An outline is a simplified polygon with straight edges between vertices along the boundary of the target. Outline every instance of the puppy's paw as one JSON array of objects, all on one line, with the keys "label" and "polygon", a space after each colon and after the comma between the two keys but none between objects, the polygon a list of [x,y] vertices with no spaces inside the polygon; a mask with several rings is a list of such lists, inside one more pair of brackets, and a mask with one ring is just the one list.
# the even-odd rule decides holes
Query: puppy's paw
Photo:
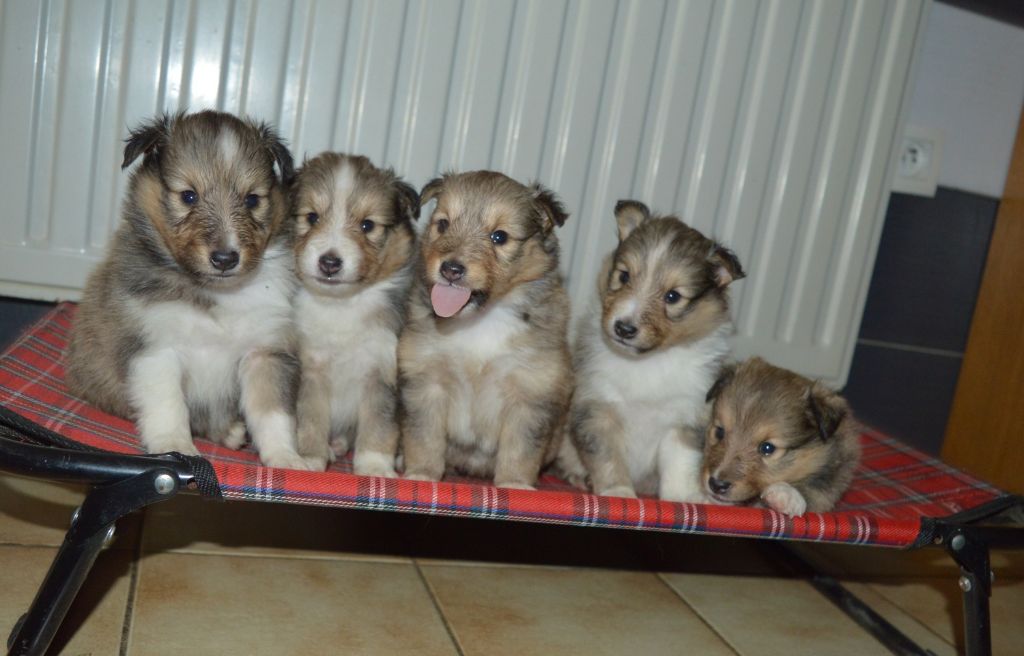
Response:
[{"label": "puppy's paw", "polygon": [[440,476],[434,476],[421,472],[411,471],[406,473],[402,476],[407,480],[430,482],[436,482],[440,480]]},{"label": "puppy's paw", "polygon": [[397,474],[394,467],[394,457],[388,454],[372,451],[357,451],[354,457],[353,466],[354,472],[359,475],[392,478],[396,478]]},{"label": "puppy's paw", "polygon": [[216,441],[225,447],[233,450],[237,450],[243,447],[246,442],[246,426],[241,420],[233,422],[226,434]]},{"label": "puppy's paw", "polygon": [[637,495],[632,486],[624,485],[618,485],[598,491],[597,494],[601,496],[619,497],[626,498],[637,498]]},{"label": "puppy's paw", "polygon": [[325,471],[329,464],[328,459],[324,457],[314,456],[301,456],[310,471]]},{"label": "puppy's paw", "polygon": [[536,490],[535,486],[531,485],[527,483],[511,481],[505,482],[501,482],[495,481],[494,485],[498,487],[510,489],[529,490],[532,491]]},{"label": "puppy's paw", "polygon": [[177,436],[158,436],[154,437],[144,438],[143,442],[148,453],[153,454],[158,454],[176,452],[190,456],[199,456],[200,454],[191,437]]},{"label": "puppy's paw", "polygon": [[278,450],[268,453],[261,453],[260,458],[264,465],[267,467],[308,471],[313,470],[312,464],[296,452],[287,450]]},{"label": "puppy's paw", "polygon": [[786,515],[795,516],[803,515],[806,511],[806,501],[800,492],[787,483],[776,483],[767,487],[761,495],[762,501],[771,508]]}]

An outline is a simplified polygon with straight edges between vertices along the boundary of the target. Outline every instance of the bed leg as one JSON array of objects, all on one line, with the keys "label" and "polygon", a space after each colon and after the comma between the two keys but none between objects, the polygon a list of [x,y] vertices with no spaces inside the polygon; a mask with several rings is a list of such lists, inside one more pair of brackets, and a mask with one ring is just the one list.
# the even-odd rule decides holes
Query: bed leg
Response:
[{"label": "bed leg", "polygon": [[963,593],[963,613],[966,656],[990,656],[992,652],[989,601],[991,594],[992,572],[990,566],[989,549],[987,544],[967,530],[958,529],[953,531],[946,543],[946,548],[960,567],[959,586]]},{"label": "bed leg", "polygon": [[71,525],[57,554],[27,613],[17,622],[7,642],[8,654],[12,656],[40,656],[45,653],[99,553],[113,538],[117,521],[128,514],[150,504],[170,498],[178,492],[182,484],[178,474],[170,468],[154,468],[113,483],[93,488],[72,516]]}]

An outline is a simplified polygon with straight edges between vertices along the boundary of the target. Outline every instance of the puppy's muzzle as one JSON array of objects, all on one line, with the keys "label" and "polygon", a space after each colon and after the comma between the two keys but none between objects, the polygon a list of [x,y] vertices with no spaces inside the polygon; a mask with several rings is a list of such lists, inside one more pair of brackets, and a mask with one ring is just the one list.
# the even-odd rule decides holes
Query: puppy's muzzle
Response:
[{"label": "puppy's muzzle", "polygon": [[708,487],[714,494],[721,495],[726,494],[732,485],[732,482],[720,480],[713,476],[708,477]]},{"label": "puppy's muzzle", "polygon": [[619,320],[615,320],[613,328],[616,336],[624,340],[631,340],[638,334],[639,330],[635,325],[627,321]]},{"label": "puppy's muzzle", "polygon": [[457,261],[453,260],[446,260],[441,263],[440,268],[440,272],[443,277],[450,282],[455,282],[462,279],[465,275],[466,269],[464,265]]},{"label": "puppy's muzzle", "polygon": [[328,253],[321,256],[318,261],[318,267],[321,273],[328,277],[336,274],[341,270],[343,262],[341,258],[332,253]]},{"label": "puppy's muzzle", "polygon": [[218,250],[212,252],[209,258],[212,266],[216,269],[222,272],[227,272],[238,266],[240,260],[240,256],[238,252],[234,250]]}]

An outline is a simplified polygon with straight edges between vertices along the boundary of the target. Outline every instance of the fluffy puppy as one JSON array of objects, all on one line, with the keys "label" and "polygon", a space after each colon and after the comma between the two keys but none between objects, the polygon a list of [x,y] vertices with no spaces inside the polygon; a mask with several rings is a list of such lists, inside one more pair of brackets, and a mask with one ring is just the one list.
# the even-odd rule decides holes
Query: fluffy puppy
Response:
[{"label": "fluffy puppy", "polygon": [[407,324],[399,342],[399,366],[404,417],[402,439],[406,477],[422,480],[438,480],[448,470],[491,479],[499,486],[529,488],[535,483],[539,470],[557,453],[571,392],[572,376],[566,333],[569,305],[558,271],[558,243],[554,232],[568,217],[554,194],[537,184],[526,186],[494,171],[447,174],[428,183],[421,192],[421,204],[436,198],[437,205],[422,236]]},{"label": "fluffy puppy", "polygon": [[712,418],[706,430],[702,479],[713,499],[723,504],[743,504],[759,502],[787,515],[802,515],[805,511],[824,512],[831,509],[849,485],[859,458],[859,430],[846,402],[839,394],[793,372],[773,366],[759,358],[752,358],[735,367],[726,368],[707,396],[712,405]]},{"label": "fluffy puppy", "polygon": [[596,494],[626,497],[651,493],[672,501],[701,501],[703,497],[699,476],[701,449],[697,428],[705,408],[705,396],[729,350],[726,339],[731,327],[727,290],[730,283],[745,276],[736,255],[672,216],[654,217],[646,206],[638,201],[618,201],[614,211],[619,237],[618,247],[608,257],[598,280],[600,311],[582,319],[574,350],[577,385],[571,413],[572,439]]},{"label": "fluffy puppy", "polygon": [[305,468],[296,450],[293,408],[294,365],[290,299],[294,288],[289,248],[282,230],[288,211],[281,183],[293,173],[291,154],[271,128],[227,114],[209,111],[160,117],[132,131],[124,149],[123,169],[143,155],[143,162],[131,176],[121,224],[103,262],[90,276],[72,331],[68,356],[68,384],[74,392],[106,411],[136,420],[144,447],[151,453],[175,451],[195,455],[192,434],[205,435],[237,449],[243,443],[246,426],[265,465],[279,467]]},{"label": "fluffy puppy", "polygon": [[398,443],[396,350],[411,279],[411,264],[415,238],[412,221],[419,216],[419,195],[389,169],[376,168],[366,157],[324,153],[302,165],[293,188],[295,237],[294,248],[296,271],[302,284],[294,303],[302,374],[297,407],[299,452],[314,467],[321,469],[354,445],[354,470],[363,475],[395,476],[394,463]]}]

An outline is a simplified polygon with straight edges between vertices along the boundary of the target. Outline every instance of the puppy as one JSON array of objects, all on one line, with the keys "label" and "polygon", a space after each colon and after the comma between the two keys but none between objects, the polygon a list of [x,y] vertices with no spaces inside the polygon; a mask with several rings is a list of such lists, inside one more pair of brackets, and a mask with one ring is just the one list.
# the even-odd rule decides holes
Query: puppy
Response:
[{"label": "puppy", "polygon": [[246,426],[266,466],[306,468],[295,447],[293,342],[290,299],[294,288],[290,253],[282,229],[288,212],[282,185],[293,173],[292,155],[270,127],[222,113],[209,111],[160,117],[133,130],[127,140],[122,169],[143,155],[143,162],[131,176],[121,224],[102,263],[89,278],[72,331],[67,363],[69,387],[83,398],[109,412],[136,420],[144,447],[152,453],[173,451],[196,455],[192,434],[206,435],[235,449],[243,444]]},{"label": "puppy", "polygon": [[608,257],[598,280],[600,311],[582,320],[573,353],[578,382],[571,413],[571,437],[596,494],[629,497],[651,493],[672,501],[702,501],[703,495],[699,476],[701,449],[697,427],[704,412],[705,396],[729,350],[726,339],[731,329],[727,287],[745,275],[735,254],[672,216],[656,217],[641,201],[619,201],[614,210],[619,239],[618,247]]},{"label": "puppy", "polygon": [[407,324],[401,336],[398,355],[404,416],[402,440],[406,477],[422,480],[438,480],[448,471],[489,478],[498,486],[531,488],[540,470],[557,452],[572,390],[572,377],[567,335],[569,303],[558,272],[558,243],[554,232],[568,217],[554,194],[537,184],[525,186],[495,171],[447,174],[428,183],[421,192],[421,203],[438,200],[429,224],[422,236]]},{"label": "puppy", "polygon": [[773,366],[759,358],[752,358],[735,367],[727,367],[706,396],[712,405],[712,416],[706,430],[702,479],[714,501],[726,504],[745,504],[759,501],[780,512],[791,515],[829,511],[848,487],[859,459],[859,429],[845,401],[839,394],[793,372]]},{"label": "puppy", "polygon": [[354,435],[354,470],[359,474],[395,477],[394,460],[398,444],[396,351],[411,279],[411,264],[415,238],[412,221],[419,216],[419,195],[390,170],[377,169],[366,157],[324,153],[302,165],[294,186],[295,268],[302,285],[294,303],[302,375],[297,405],[299,453],[318,470],[349,450]]}]

